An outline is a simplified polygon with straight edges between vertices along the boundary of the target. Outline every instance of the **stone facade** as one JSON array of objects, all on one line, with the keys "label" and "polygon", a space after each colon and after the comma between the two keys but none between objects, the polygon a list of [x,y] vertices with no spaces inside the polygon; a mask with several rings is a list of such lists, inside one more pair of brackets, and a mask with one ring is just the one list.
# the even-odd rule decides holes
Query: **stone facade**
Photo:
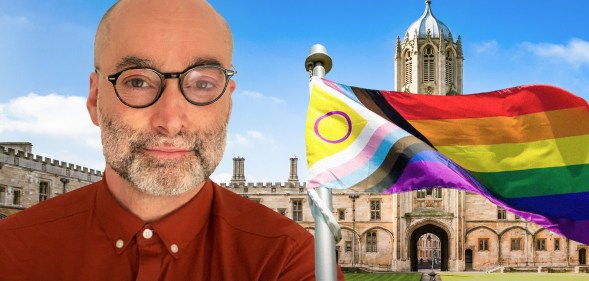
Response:
[{"label": "stone facade", "polygon": [[32,143],[0,143],[0,218],[2,218],[68,191],[70,191],[93,182],[100,180],[102,176],[102,172],[77,165],[39,156],[32,154]]},{"label": "stone facade", "polygon": [[[425,263],[431,264],[431,252],[435,250],[438,258],[437,268],[453,271],[473,270],[478,271],[488,270],[498,267],[536,267],[583,266],[578,257],[587,246],[567,239],[534,224],[522,220],[491,203],[481,196],[457,190],[432,188],[427,190],[397,194],[358,193],[351,190],[338,190],[333,192],[333,213],[342,228],[342,239],[336,246],[339,264],[343,266],[356,266],[397,271],[410,271]],[[243,158],[234,158],[234,171],[232,181],[220,185],[294,220],[313,234],[314,223],[305,184],[293,181],[273,183],[252,183],[245,180]],[[297,158],[291,158],[291,167],[296,166]],[[430,235],[432,243],[423,242]],[[291,168],[290,178],[296,177]]]}]

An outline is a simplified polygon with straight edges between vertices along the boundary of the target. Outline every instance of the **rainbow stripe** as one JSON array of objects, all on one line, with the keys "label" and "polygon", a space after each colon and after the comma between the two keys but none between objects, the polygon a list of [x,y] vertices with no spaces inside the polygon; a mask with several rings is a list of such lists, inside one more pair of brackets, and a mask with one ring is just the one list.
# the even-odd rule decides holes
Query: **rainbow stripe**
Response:
[{"label": "rainbow stripe", "polygon": [[308,115],[306,136],[309,171],[309,187],[351,188],[361,191],[384,192],[400,192],[432,187],[452,187],[480,194],[492,202],[522,217],[579,242],[589,244],[589,212],[584,211],[589,202],[589,109],[586,101],[559,88],[538,85],[524,86],[486,93],[453,97],[420,95],[362,89],[339,84],[323,79],[314,78],[311,83],[311,98]]}]

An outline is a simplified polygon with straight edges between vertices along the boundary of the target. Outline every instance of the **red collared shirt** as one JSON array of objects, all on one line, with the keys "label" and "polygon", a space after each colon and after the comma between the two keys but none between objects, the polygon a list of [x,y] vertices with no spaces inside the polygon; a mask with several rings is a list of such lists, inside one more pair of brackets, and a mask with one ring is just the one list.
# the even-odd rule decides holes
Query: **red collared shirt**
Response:
[{"label": "red collared shirt", "polygon": [[[208,180],[198,194],[186,204],[157,222],[147,224],[124,209],[114,198],[103,180],[44,202],[0,221],[0,280],[291,280],[295,281],[314,280],[314,243],[312,235],[294,222],[263,206],[230,192]],[[338,269],[340,280],[342,275]]]}]

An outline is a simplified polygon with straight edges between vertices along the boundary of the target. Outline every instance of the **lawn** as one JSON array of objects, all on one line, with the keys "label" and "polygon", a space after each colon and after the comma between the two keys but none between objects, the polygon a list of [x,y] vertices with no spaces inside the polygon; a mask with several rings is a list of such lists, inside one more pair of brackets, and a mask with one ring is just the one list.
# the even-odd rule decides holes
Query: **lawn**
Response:
[{"label": "lawn", "polygon": [[442,281],[496,281],[494,280],[503,281],[585,281],[589,280],[589,274],[580,273],[576,274],[543,273],[493,273],[489,274],[483,273],[462,273],[446,272],[441,274]]},{"label": "lawn", "polygon": [[365,273],[344,273],[345,280],[348,281],[420,281],[421,277],[421,273],[386,273],[381,274],[377,273],[373,274]]}]

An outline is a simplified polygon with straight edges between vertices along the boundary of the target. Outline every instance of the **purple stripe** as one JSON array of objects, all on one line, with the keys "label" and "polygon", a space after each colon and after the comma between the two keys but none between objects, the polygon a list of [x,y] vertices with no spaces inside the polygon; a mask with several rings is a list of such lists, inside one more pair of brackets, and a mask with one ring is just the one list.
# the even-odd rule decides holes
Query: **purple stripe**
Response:
[{"label": "purple stripe", "polygon": [[[454,170],[448,166],[456,166],[450,159],[447,163],[420,160],[422,161],[411,161],[405,168],[403,173],[397,182],[385,192],[392,193],[410,191],[426,188],[439,187],[454,188],[476,193],[486,198],[491,202],[527,220],[542,226],[552,231],[563,235],[574,240],[585,244],[589,244],[589,220],[550,219],[538,214],[517,210],[494,196],[483,186],[461,168]],[[562,209],[563,202],[554,200],[549,208]],[[573,207],[583,214],[584,203]],[[544,200],[539,200],[537,205],[542,206]],[[538,212],[544,212],[547,210],[541,210]],[[568,208],[573,208],[567,204]]]},{"label": "purple stripe", "polygon": [[392,193],[410,191],[426,188],[437,187],[442,187],[455,188],[478,193],[482,192],[476,187],[477,185],[467,173],[459,173],[459,171],[453,170],[449,167],[447,163],[428,161],[412,161],[407,164],[401,176],[394,185],[385,192]]}]

